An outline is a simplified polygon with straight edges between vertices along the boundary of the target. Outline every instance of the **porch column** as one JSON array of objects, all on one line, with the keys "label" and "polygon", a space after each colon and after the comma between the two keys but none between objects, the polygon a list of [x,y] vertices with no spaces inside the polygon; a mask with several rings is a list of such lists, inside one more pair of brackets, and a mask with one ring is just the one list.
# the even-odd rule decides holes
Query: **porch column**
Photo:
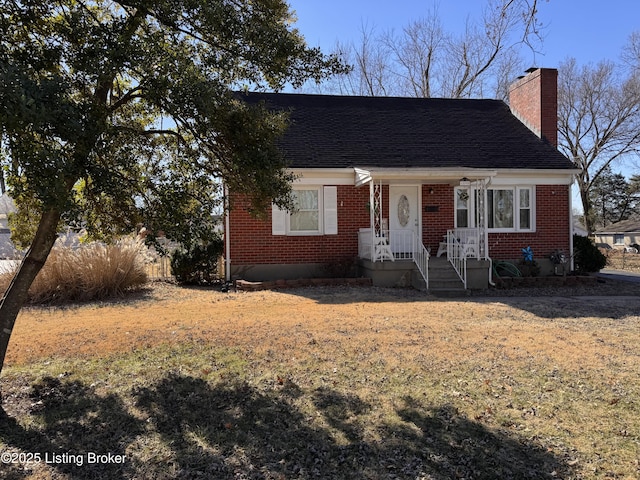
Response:
[{"label": "porch column", "polygon": [[478,254],[478,259],[482,258],[487,259],[489,254],[488,249],[487,214],[486,195],[486,179],[478,179],[476,182],[476,195],[475,224],[478,231],[478,242],[479,246],[477,254]]},{"label": "porch column", "polygon": [[382,182],[380,179],[377,184],[373,179],[369,182],[370,192],[370,219],[372,254],[372,261],[375,262],[376,258],[375,251],[376,239],[382,237]]}]

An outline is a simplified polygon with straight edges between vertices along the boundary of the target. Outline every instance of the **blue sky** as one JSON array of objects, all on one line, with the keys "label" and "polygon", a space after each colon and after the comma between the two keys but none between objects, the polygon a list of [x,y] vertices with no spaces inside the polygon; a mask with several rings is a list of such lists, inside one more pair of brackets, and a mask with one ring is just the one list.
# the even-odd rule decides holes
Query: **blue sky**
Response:
[{"label": "blue sky", "polygon": [[[640,31],[640,0],[539,0],[539,19],[543,26],[543,43],[538,54],[524,48],[521,53],[530,66],[552,68],[557,68],[560,62],[572,56],[581,65],[606,60],[618,61],[631,32]],[[319,46],[326,54],[333,50],[337,42],[358,42],[363,24],[380,32],[392,29],[399,31],[411,21],[425,16],[436,6],[446,31],[454,33],[463,31],[467,19],[479,18],[486,1],[481,0],[288,0],[289,5],[296,12],[298,20],[295,25],[311,47]],[[627,176],[637,172],[637,168],[627,169],[625,165],[614,165],[614,171],[620,171]],[[575,186],[574,187],[573,207],[582,210]]]},{"label": "blue sky", "polygon": [[[581,65],[606,59],[618,60],[622,48],[632,31],[640,29],[640,0],[539,0],[539,18],[545,27],[542,54],[523,53],[532,66],[556,68],[559,62],[573,56]],[[358,41],[361,25],[375,26],[378,31],[392,29],[400,30],[411,21],[424,16],[437,4],[439,14],[447,31],[456,32],[461,31],[467,18],[478,18],[486,1],[480,0],[289,0],[290,7],[296,11],[298,19],[296,25],[310,46],[319,46],[328,53],[338,42]]]}]

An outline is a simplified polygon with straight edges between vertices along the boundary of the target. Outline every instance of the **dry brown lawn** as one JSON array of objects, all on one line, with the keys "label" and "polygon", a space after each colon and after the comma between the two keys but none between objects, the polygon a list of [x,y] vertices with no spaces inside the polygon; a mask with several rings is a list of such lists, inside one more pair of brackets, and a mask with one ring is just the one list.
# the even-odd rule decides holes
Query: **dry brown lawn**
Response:
[{"label": "dry brown lawn", "polygon": [[249,347],[288,355],[292,350],[304,352],[319,342],[328,342],[342,349],[352,348],[353,340],[379,350],[403,346],[394,353],[401,364],[403,355],[422,355],[464,358],[469,355],[497,355],[497,350],[513,352],[516,356],[541,355],[571,369],[594,363],[608,354],[607,345],[619,344],[621,331],[635,332],[640,311],[640,297],[572,296],[571,289],[561,292],[561,297],[492,297],[440,300],[412,290],[336,287],[277,291],[222,293],[210,289],[184,288],[165,283],[158,283],[128,301],[47,308],[35,307],[25,309],[17,321],[7,355],[6,365],[10,366],[66,356],[105,354],[130,351],[140,347],[198,339],[220,346]]},{"label": "dry brown lawn", "polygon": [[349,348],[355,339],[358,344],[382,349],[402,345],[401,355],[427,354],[443,357],[473,355],[496,355],[496,349],[517,352],[519,356],[541,355],[571,369],[596,364],[608,353],[605,345],[619,344],[621,332],[629,328],[635,335],[634,306],[640,305],[640,298],[624,297],[488,297],[465,299],[439,300],[411,290],[337,287],[255,292],[223,293],[208,289],[184,288],[165,283],[155,283],[152,287],[124,302],[46,308],[34,307],[25,309],[17,321],[7,355],[6,365],[29,363],[43,359],[124,352],[140,347],[198,339],[220,346],[249,347],[272,354],[288,355],[293,350],[307,350],[320,342],[336,346],[338,351]]},{"label": "dry brown lawn", "polygon": [[[305,395],[331,388],[358,399],[367,409],[349,411],[347,416],[321,417],[320,411],[308,415],[310,425],[343,429],[336,444],[349,445],[351,432],[368,445],[385,443],[385,436],[376,425],[401,425],[397,438],[429,430],[428,416],[417,416],[421,408],[440,408],[433,418],[462,418],[484,430],[532,444],[559,463],[551,471],[541,471],[519,467],[514,478],[640,478],[640,296],[575,297],[569,289],[551,297],[476,297],[442,301],[415,291],[371,288],[320,287],[278,292],[225,293],[204,289],[190,289],[159,283],[128,301],[61,308],[31,308],[20,313],[7,356],[7,365],[16,369],[61,358],[73,359],[125,354],[147,348],[193,344],[236,352],[247,365],[242,378],[261,392],[292,386],[298,396],[287,394],[301,411],[306,411]],[[408,476],[363,475],[375,466],[342,478],[397,478],[447,478],[417,473],[418,467]],[[435,466],[450,475],[460,470],[462,478],[491,478],[491,474],[473,476],[473,468]],[[182,366],[179,374],[199,377],[212,375],[209,368]],[[463,438],[443,441],[451,448],[466,448]],[[312,478],[286,471],[281,475],[255,478]],[[477,461],[490,462],[496,456],[487,454]],[[435,440],[421,439],[423,451]]]}]

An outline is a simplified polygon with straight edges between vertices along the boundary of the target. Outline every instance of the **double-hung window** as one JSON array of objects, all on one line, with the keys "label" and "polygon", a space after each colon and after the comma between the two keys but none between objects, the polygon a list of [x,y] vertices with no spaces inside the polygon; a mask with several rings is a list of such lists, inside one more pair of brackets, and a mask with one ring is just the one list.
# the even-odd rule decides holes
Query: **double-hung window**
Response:
[{"label": "double-hung window", "polygon": [[293,208],[291,212],[280,209],[274,205],[272,209],[272,235],[332,235],[337,234],[337,186],[295,186],[292,192],[293,202]]},{"label": "double-hung window", "polygon": [[320,222],[321,218],[320,201],[320,192],[318,188],[312,189],[304,189],[294,190],[292,194],[294,202],[294,209],[289,218],[289,228],[292,233],[297,233],[316,234],[320,233]]},{"label": "double-hung window", "polygon": [[532,207],[531,202],[532,192],[530,188],[518,188],[517,190],[519,197],[518,211],[519,227],[520,230],[532,230]]}]

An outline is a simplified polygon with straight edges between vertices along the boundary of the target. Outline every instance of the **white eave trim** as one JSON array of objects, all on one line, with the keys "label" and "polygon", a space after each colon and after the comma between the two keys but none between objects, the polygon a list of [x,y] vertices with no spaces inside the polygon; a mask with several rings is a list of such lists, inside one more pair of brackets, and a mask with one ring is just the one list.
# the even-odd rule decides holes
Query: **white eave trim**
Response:
[{"label": "white eave trim", "polygon": [[521,182],[532,185],[535,184],[540,185],[549,184],[571,185],[574,182],[576,174],[580,171],[575,169],[500,169],[494,183],[499,184],[516,183]]},{"label": "white eave trim", "polygon": [[366,184],[372,180],[406,180],[421,181],[428,180],[438,182],[458,182],[461,178],[465,177],[472,181],[482,179],[487,180],[497,175],[497,171],[490,169],[456,168],[458,169],[444,168],[373,168],[369,169],[356,167],[353,170],[355,174],[355,185],[359,187]]},{"label": "white eave trim", "polygon": [[353,168],[337,168],[333,169],[327,168],[311,168],[305,169],[301,168],[289,169],[296,177],[293,184],[302,185],[353,185]]},{"label": "white eave trim", "polygon": [[458,183],[461,178],[465,177],[472,181],[482,179],[498,184],[511,183],[520,180],[527,184],[571,184],[579,170],[575,169],[514,169],[444,168],[413,168],[355,167],[353,168],[298,168],[289,170],[297,177],[294,184],[307,184],[322,185],[326,184],[363,186],[373,180],[386,182],[391,181],[431,181],[435,183]]}]

